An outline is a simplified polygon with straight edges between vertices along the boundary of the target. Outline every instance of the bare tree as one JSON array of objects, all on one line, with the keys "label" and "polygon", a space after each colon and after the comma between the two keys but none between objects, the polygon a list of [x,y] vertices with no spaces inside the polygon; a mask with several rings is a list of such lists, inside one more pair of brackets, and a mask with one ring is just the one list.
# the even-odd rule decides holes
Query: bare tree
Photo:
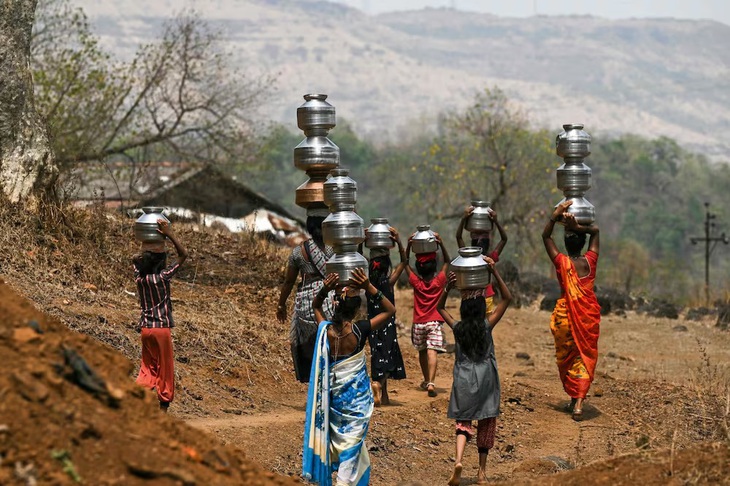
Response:
[{"label": "bare tree", "polygon": [[44,191],[53,185],[57,173],[44,124],[35,109],[32,78],[29,65],[31,33],[36,5],[36,0],[9,0],[0,3],[0,189],[10,202],[16,202],[25,200]]},{"label": "bare tree", "polygon": [[82,12],[69,6],[66,0],[41,0],[47,9],[36,25],[33,53],[34,70],[38,81],[42,111],[48,121],[61,170],[86,162],[103,161],[113,156],[139,161],[149,153],[192,161],[215,162],[240,159],[248,155],[254,127],[250,115],[270,84],[270,79],[249,79],[231,69],[231,56],[221,46],[221,33],[213,30],[193,12],[187,12],[168,22],[159,41],[140,48],[133,61],[126,63],[115,60],[101,49]]}]

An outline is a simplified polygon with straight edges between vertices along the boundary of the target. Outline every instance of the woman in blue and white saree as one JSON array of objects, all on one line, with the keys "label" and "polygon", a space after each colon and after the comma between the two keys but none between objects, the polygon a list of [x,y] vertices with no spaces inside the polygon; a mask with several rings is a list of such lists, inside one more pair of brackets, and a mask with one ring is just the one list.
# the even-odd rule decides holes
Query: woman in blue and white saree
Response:
[{"label": "woman in blue and white saree", "polygon": [[[314,299],[313,307],[319,325],[309,384],[303,446],[303,478],[323,486],[332,486],[332,472],[337,471],[335,486],[366,486],[370,481],[370,461],[365,441],[374,404],[367,368],[364,349],[370,333],[386,324],[395,311],[394,305],[373,286],[362,269],[355,269],[347,287],[336,293],[334,315],[331,321],[326,320],[322,311],[322,303],[329,291],[336,288],[338,280],[336,273],[328,275],[321,290]],[[360,289],[381,301],[381,312],[369,320],[353,321],[362,303]]]}]

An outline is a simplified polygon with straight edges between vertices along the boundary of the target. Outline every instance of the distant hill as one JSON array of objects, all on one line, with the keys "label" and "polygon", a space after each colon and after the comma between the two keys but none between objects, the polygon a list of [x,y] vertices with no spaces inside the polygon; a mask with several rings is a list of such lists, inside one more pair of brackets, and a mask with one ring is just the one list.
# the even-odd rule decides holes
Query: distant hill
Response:
[{"label": "distant hill", "polygon": [[[581,16],[561,17],[505,18],[441,8],[370,16],[345,6],[316,0],[217,0],[193,5],[215,26],[224,28],[243,73],[277,73],[276,89],[270,99],[262,100],[262,115],[295,128],[295,110],[306,92],[327,92],[341,117],[347,118],[362,135],[391,140],[401,134],[432,127],[437,113],[466,106],[476,91],[497,85],[524,107],[535,124],[558,132],[563,122],[582,122],[595,137],[628,132],[655,138],[662,135],[674,138],[688,148],[722,160],[730,160],[730,49],[730,27],[719,22],[666,19],[612,20]],[[181,8],[173,0],[109,2],[80,0],[106,45],[121,56],[129,56],[140,42],[150,41],[158,35],[161,22]]]}]

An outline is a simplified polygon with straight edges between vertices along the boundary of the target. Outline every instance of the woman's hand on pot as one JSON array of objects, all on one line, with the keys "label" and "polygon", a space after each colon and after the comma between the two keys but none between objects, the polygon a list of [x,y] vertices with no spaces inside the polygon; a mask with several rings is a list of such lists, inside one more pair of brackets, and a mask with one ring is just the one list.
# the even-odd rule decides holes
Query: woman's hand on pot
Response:
[{"label": "woman's hand on pot", "polygon": [[495,263],[493,259],[487,256],[483,256],[483,259],[487,264],[488,269],[491,274],[494,270],[494,267]]},{"label": "woman's hand on pot", "polygon": [[339,280],[339,275],[336,273],[330,273],[325,277],[324,282],[324,287],[329,291],[334,290],[336,287]]},{"label": "woman's hand on pot", "polygon": [[351,288],[367,289],[370,283],[368,276],[362,268],[357,268],[353,270],[349,280],[348,286]]},{"label": "woman's hand on pot", "polygon": [[445,288],[448,292],[456,286],[457,277],[455,273],[456,272],[450,271],[447,276],[447,283],[445,287]]}]

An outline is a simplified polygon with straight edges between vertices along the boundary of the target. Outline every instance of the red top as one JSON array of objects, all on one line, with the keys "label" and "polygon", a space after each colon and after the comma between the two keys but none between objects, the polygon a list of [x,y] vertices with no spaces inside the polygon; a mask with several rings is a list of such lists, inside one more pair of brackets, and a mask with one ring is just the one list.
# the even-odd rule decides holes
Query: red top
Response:
[{"label": "red top", "polygon": [[409,281],[414,290],[414,304],[413,323],[423,323],[433,321],[444,322],[437,309],[438,301],[447,281],[446,274],[441,270],[430,282],[426,282],[414,272],[410,272]]},{"label": "red top", "polygon": [[[491,297],[495,295],[495,291],[494,291],[492,283],[490,283],[486,286],[485,291],[485,297]],[[493,260],[496,264],[499,260],[499,253],[495,250],[490,253],[487,256]]]}]

